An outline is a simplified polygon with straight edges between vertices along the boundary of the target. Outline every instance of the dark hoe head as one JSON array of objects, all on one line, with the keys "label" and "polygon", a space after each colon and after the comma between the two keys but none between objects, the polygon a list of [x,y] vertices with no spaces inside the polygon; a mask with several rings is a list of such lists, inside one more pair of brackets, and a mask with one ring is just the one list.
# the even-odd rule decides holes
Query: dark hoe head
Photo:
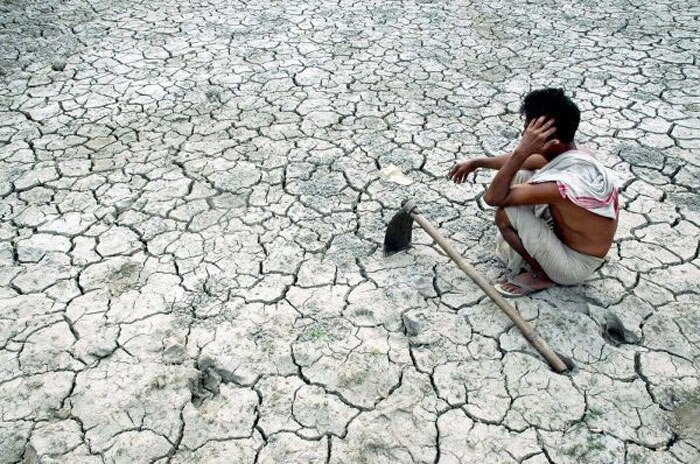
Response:
[{"label": "dark hoe head", "polygon": [[415,207],[413,203],[408,200],[404,202],[400,211],[396,213],[387,226],[384,242],[384,251],[386,255],[390,255],[408,248],[410,245],[412,234],[413,219],[410,213]]}]

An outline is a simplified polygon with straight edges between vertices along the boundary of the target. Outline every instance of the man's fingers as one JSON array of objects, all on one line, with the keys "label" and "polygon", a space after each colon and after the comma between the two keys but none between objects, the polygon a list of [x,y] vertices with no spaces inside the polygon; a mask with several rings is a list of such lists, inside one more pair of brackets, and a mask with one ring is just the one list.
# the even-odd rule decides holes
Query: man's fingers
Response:
[{"label": "man's fingers", "polygon": [[548,118],[543,124],[541,128],[543,129],[547,129],[551,127],[555,124],[555,122],[554,118]]},{"label": "man's fingers", "polygon": [[548,138],[556,132],[556,127],[550,127],[550,128],[546,130],[543,134],[544,138]]},{"label": "man's fingers", "polygon": [[528,128],[535,130],[540,129],[546,129],[552,126],[555,122],[554,118],[544,115],[537,118],[532,121]]}]

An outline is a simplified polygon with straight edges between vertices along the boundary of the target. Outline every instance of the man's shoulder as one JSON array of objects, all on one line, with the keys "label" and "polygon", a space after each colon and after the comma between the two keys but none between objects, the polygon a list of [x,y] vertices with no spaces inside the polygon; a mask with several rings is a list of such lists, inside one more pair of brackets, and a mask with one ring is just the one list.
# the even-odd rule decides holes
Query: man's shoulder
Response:
[{"label": "man's shoulder", "polygon": [[603,169],[603,165],[597,158],[592,150],[577,148],[562,153],[553,159],[546,165],[547,169],[567,170],[574,169],[574,170],[579,169],[583,166],[593,167],[599,170]]},{"label": "man's shoulder", "polygon": [[594,150],[584,147],[576,147],[575,149],[571,149],[564,152],[560,154],[557,158],[564,157],[564,158],[569,157],[581,157],[585,158],[587,157],[597,161],[596,155]]}]

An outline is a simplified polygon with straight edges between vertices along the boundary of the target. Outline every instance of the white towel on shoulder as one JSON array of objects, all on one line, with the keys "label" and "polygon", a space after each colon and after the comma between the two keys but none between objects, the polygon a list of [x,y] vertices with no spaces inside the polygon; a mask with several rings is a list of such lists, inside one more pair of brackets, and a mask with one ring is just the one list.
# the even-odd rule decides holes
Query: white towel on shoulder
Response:
[{"label": "white towel on shoulder", "polygon": [[550,161],[529,180],[530,183],[556,182],[562,197],[567,198],[573,203],[598,215],[614,219],[618,217],[619,206],[618,197],[618,190],[619,182],[616,174],[604,166],[590,154],[580,150],[570,150],[559,155]]}]

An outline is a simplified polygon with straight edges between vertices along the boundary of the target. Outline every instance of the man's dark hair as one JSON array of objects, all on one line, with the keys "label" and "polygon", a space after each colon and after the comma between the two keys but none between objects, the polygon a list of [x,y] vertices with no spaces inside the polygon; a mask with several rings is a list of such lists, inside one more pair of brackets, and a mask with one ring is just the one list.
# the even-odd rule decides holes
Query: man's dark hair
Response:
[{"label": "man's dark hair", "polygon": [[555,119],[555,124],[557,131],[552,138],[558,138],[561,142],[566,143],[572,142],[580,121],[580,111],[574,102],[565,95],[562,89],[552,88],[546,88],[529,92],[524,98],[520,108],[520,114],[525,117],[525,121],[530,121],[541,116],[547,116]]}]

